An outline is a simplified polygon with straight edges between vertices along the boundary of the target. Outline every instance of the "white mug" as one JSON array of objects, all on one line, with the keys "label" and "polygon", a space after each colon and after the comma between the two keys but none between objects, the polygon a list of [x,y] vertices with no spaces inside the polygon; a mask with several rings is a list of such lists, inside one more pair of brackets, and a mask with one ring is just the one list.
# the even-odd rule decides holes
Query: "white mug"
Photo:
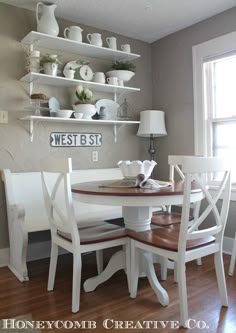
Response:
[{"label": "white mug", "polygon": [[103,72],[95,72],[93,77],[93,81],[95,82],[104,84],[106,82],[105,75]]},{"label": "white mug", "polygon": [[103,43],[102,41],[101,34],[97,33],[94,33],[90,34],[90,32],[87,36],[87,38],[90,44],[97,46],[100,46],[101,47]]},{"label": "white mug", "polygon": [[122,45],[121,46],[121,50],[128,53],[131,53],[131,48],[129,44],[124,44]]},{"label": "white mug", "polygon": [[110,49],[112,49],[116,50],[117,48],[117,42],[115,37],[107,37],[106,40],[107,44]]},{"label": "white mug", "polygon": [[119,79],[118,82],[119,86],[124,86],[124,81]]},{"label": "white mug", "polygon": [[[64,35],[66,39],[70,39],[78,42],[82,42],[82,32],[83,30],[78,26],[72,26],[69,28],[65,28],[64,33]],[[68,36],[67,34],[68,31]]]},{"label": "white mug", "polygon": [[65,77],[70,79],[74,79],[75,70],[69,69],[65,70],[64,69],[63,73]]},{"label": "white mug", "polygon": [[113,85],[118,85],[118,78],[116,77],[111,77],[107,78],[107,80],[108,84]]}]

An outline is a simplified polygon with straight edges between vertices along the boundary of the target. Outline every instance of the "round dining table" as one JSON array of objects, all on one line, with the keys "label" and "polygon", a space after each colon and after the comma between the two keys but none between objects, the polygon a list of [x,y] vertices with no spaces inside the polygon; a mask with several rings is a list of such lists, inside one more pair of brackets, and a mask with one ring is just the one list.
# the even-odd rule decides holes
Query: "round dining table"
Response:
[{"label": "round dining table", "polygon": [[[105,181],[98,181],[86,182],[72,185],[72,193],[74,199],[89,204],[105,205],[118,206],[122,206],[123,217],[126,228],[137,232],[151,229],[151,218],[154,207],[160,207],[174,205],[179,205],[183,204],[183,181],[174,182],[165,187],[155,188],[123,187],[113,187],[114,180],[107,180]],[[140,274],[146,275],[152,288],[157,296],[160,303],[164,306],[169,305],[169,298],[166,290],[162,287],[157,278],[153,264],[153,258],[151,254],[143,251],[140,255]],[[84,290],[88,292],[94,290],[100,284],[107,280],[116,272],[121,269],[126,269],[126,257],[123,249],[113,255],[103,272],[97,276],[86,280],[84,284]],[[201,200],[203,195],[200,189],[193,183],[191,193],[191,202],[196,202]]]}]

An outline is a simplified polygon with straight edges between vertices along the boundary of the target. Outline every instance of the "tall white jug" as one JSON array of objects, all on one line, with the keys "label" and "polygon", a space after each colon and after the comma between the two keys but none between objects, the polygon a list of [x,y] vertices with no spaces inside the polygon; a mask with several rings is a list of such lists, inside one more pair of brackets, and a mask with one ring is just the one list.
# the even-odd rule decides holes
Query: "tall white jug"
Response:
[{"label": "tall white jug", "polygon": [[[54,12],[57,6],[58,5],[53,4],[49,4],[47,5],[41,2],[38,2],[36,8],[36,13],[37,27],[37,31],[43,33],[48,34],[54,36],[58,36],[59,32],[59,27],[55,17]],[[41,15],[39,19],[39,11],[41,8]]]}]

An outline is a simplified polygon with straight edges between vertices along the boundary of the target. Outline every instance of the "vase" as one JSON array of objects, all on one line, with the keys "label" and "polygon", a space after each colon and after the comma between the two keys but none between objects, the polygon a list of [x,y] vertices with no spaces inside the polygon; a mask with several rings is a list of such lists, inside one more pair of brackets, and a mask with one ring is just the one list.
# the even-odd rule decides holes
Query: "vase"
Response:
[{"label": "vase", "polygon": [[[57,6],[58,5],[52,4],[45,4],[41,2],[38,2],[36,8],[36,9],[37,31],[43,33],[48,34],[54,36],[58,36],[59,32],[59,27],[55,17],[54,12]],[[41,15],[39,19],[39,10],[41,7]]]},{"label": "vase", "polygon": [[78,105],[73,105],[73,110],[77,112],[78,113],[83,113],[83,119],[92,119],[92,117],[96,112],[96,107],[92,104],[76,104]]},{"label": "vase", "polygon": [[44,73],[48,75],[54,76],[58,76],[57,75],[58,64],[54,63],[45,63],[43,66]]}]

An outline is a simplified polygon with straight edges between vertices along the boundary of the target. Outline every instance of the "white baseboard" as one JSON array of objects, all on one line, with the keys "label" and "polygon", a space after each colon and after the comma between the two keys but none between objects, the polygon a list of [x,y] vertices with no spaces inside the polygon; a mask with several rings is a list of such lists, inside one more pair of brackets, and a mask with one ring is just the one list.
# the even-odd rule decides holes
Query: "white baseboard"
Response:
[{"label": "white baseboard", "polygon": [[[31,243],[28,245],[27,258],[27,262],[41,259],[50,257],[50,253],[51,243],[50,241],[46,241],[42,242]],[[3,248],[5,249],[0,249],[0,267],[3,267],[8,266],[9,262],[10,253],[10,249],[8,248]]]},{"label": "white baseboard", "polygon": [[234,240],[234,238],[224,237],[223,246],[223,253],[231,255],[232,253],[233,246]]},{"label": "white baseboard", "polygon": [[9,262],[9,248],[2,248],[4,249],[0,249],[0,267],[3,267],[8,266]]},{"label": "white baseboard", "polygon": [[[41,242],[33,243],[29,244],[28,249],[27,261],[32,261],[50,257],[50,241],[43,241],[45,242]],[[9,248],[3,248],[5,249],[0,249],[0,267],[3,267],[8,266],[9,262]],[[231,255],[232,253],[234,238],[224,237],[223,248],[223,253]],[[60,250],[60,254],[66,253],[67,252],[62,250],[61,252]]]}]

